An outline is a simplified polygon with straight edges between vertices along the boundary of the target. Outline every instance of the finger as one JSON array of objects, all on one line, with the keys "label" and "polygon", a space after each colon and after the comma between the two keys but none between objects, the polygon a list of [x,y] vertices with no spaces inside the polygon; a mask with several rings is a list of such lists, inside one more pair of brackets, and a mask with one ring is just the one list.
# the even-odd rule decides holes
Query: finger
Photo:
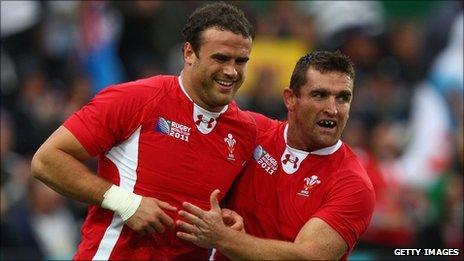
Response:
[{"label": "finger", "polygon": [[200,218],[203,218],[205,211],[195,205],[192,204],[187,202],[184,202],[183,205],[189,212]]},{"label": "finger", "polygon": [[175,211],[177,210],[177,208],[173,206],[166,202],[159,200],[157,200],[157,202],[160,207],[161,208],[166,210]]},{"label": "finger", "polygon": [[229,218],[233,220],[240,219],[241,217],[238,213],[232,210],[225,208],[221,209],[221,211],[222,217],[227,218]]},{"label": "finger", "polygon": [[221,211],[222,218],[224,223],[229,226],[233,223],[235,222],[233,217],[232,215],[232,211],[228,209],[224,208]]},{"label": "finger", "polygon": [[223,217],[223,222],[226,226],[231,227],[235,224],[235,221],[234,220],[229,218],[228,219],[224,219]]},{"label": "finger", "polygon": [[147,234],[147,230],[138,230],[140,231],[135,231],[140,235],[146,235]]},{"label": "finger", "polygon": [[144,228],[144,232],[148,233],[150,234],[155,233],[157,232],[154,227],[153,227],[149,224],[148,226]]},{"label": "finger", "polygon": [[233,211],[229,209],[225,208],[222,208],[221,211],[223,217],[227,217],[231,215]]},{"label": "finger", "polygon": [[223,222],[226,226],[230,226],[234,224],[235,222],[236,224],[236,220],[234,220],[234,218],[230,215],[226,214],[225,216],[223,213],[222,218]]},{"label": "finger", "polygon": [[199,228],[186,222],[180,221],[181,220],[177,221],[177,226],[179,227],[186,232],[191,233],[189,234],[194,234],[199,232]]},{"label": "finger", "polygon": [[242,229],[244,225],[243,223],[243,219],[239,214],[234,211],[227,209],[223,208],[221,213],[222,213],[223,222],[228,226],[236,230],[240,230]]},{"label": "finger", "polygon": [[172,218],[164,212],[162,210],[158,213],[157,217],[162,224],[164,224],[170,228],[174,228],[174,222]]},{"label": "finger", "polygon": [[166,230],[165,229],[164,227],[161,223],[161,222],[156,219],[148,223],[152,226],[150,227],[152,227],[157,231],[155,232],[162,233]]},{"label": "finger", "polygon": [[244,228],[243,223],[239,222],[235,222],[237,223],[234,223],[229,227],[237,231],[239,231],[243,229]]},{"label": "finger", "polygon": [[178,232],[176,233],[177,237],[178,237],[184,240],[194,243],[197,241],[197,237],[191,234],[186,233],[182,232]]},{"label": "finger", "polygon": [[242,218],[238,218],[235,216],[230,216],[228,217],[223,217],[223,221],[225,225],[235,230],[241,230],[242,227],[243,229],[243,220],[240,219]]},{"label": "finger", "polygon": [[198,226],[204,226],[205,224],[203,220],[192,214],[182,210],[180,212],[179,210],[179,215],[183,217],[189,221],[191,223]]},{"label": "finger", "polygon": [[210,198],[211,210],[216,211],[220,211],[221,209],[219,205],[219,203],[217,198],[220,192],[220,190],[218,189],[216,189],[211,193]]}]

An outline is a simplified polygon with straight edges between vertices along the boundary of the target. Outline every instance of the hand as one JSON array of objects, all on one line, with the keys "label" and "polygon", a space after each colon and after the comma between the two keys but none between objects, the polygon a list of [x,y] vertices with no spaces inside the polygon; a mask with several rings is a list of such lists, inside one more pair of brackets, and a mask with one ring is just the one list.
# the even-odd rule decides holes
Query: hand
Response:
[{"label": "hand", "polygon": [[244,232],[245,232],[243,219],[239,214],[234,211],[229,209],[223,208],[222,211],[222,218],[225,225],[237,231]]},{"label": "hand", "polygon": [[165,230],[165,225],[172,230],[174,230],[174,224],[173,219],[164,212],[164,210],[175,211],[178,209],[172,206],[168,203],[155,198],[143,197],[139,206],[134,214],[130,218],[125,221],[125,224],[135,231],[140,234],[153,233],[163,233]]},{"label": "hand", "polygon": [[224,223],[221,209],[219,205],[217,197],[220,192],[217,188],[211,194],[210,199],[211,209],[208,211],[203,210],[195,205],[185,202],[183,204],[187,211],[179,210],[179,215],[183,217],[191,223],[178,220],[176,224],[186,232],[177,232],[177,236],[182,239],[193,243],[198,246],[206,248],[210,247],[214,247],[216,243],[220,240],[227,227]]}]

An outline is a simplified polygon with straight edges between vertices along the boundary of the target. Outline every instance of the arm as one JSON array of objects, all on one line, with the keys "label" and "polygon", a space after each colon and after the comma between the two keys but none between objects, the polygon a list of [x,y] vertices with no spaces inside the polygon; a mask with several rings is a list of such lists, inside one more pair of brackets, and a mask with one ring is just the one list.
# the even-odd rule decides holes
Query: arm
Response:
[{"label": "arm", "polygon": [[[162,210],[175,210],[175,208],[166,203],[153,198],[142,197],[125,191],[98,176],[88,169],[81,161],[90,158],[90,156],[85,149],[73,135],[71,132],[64,127],[60,127],[51,135],[39,149],[33,157],[31,165],[32,175],[43,182],[56,191],[64,195],[89,204],[101,205],[120,214],[127,225],[136,231],[141,233],[150,232],[164,232],[164,225],[172,227],[174,221]],[[121,201],[115,200],[109,201],[115,193],[117,199],[121,199]],[[105,205],[105,197],[109,199]],[[121,206],[120,202],[126,205]],[[115,203],[120,206],[114,206]]]},{"label": "arm", "polygon": [[239,232],[225,226],[221,219],[220,208],[217,202],[218,189],[211,194],[211,211],[205,211],[189,203],[184,203],[184,207],[191,213],[182,210],[178,213],[194,225],[179,220],[177,224],[187,232],[178,232],[178,237],[191,242],[202,247],[214,247],[230,258],[235,259],[315,259],[340,259],[349,248],[343,238],[331,227],[321,219],[317,218],[311,218],[300,230],[294,242],[257,238],[248,234]]},{"label": "arm", "polygon": [[220,252],[233,259],[256,259],[269,260],[273,259],[296,260],[339,260],[347,250],[347,245],[341,236],[325,222],[318,218],[311,218],[303,227],[299,232],[294,242],[259,238],[246,234],[237,232],[226,228],[221,238],[215,246]]},{"label": "arm", "polygon": [[34,177],[40,180],[56,191],[64,195],[83,202],[91,204],[100,205],[103,200],[103,194],[111,187],[111,183],[95,175],[83,164],[79,161],[85,160],[91,157],[74,136],[65,127],[60,127],[48,138],[35,154],[32,160],[31,167],[32,173]]}]

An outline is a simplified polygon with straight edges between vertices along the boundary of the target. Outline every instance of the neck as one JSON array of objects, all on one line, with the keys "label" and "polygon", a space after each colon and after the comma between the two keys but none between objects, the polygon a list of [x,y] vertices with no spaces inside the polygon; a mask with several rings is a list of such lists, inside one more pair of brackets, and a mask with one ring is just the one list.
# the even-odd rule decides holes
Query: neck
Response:
[{"label": "neck", "polygon": [[301,150],[310,152],[311,150],[312,152],[311,146],[307,146],[301,134],[295,126],[289,122],[288,121],[287,139],[287,143],[290,147]]},{"label": "neck", "polygon": [[193,86],[192,74],[188,72],[188,69],[183,68],[185,69],[180,72],[182,86],[187,94],[193,102],[204,109],[209,111],[212,112],[219,112],[225,107],[223,106],[218,106],[214,107],[207,104],[201,99],[199,92],[203,91],[202,90],[201,88],[197,86]]}]

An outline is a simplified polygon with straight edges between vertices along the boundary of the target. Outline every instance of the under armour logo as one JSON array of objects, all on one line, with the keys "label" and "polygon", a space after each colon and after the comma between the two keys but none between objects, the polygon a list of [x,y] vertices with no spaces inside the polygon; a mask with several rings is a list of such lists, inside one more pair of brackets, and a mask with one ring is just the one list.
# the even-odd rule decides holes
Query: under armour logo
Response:
[{"label": "under armour logo", "polygon": [[203,116],[204,115],[200,114],[198,115],[197,116],[197,121],[196,119],[195,124],[199,126],[202,122],[206,124],[207,124],[207,128],[212,128],[212,124],[215,120],[214,118],[210,118],[209,121],[208,121],[204,119],[203,120]]},{"label": "under armour logo", "polygon": [[293,168],[297,168],[297,164],[299,160],[298,157],[294,157],[294,159],[291,159],[291,155],[289,154],[285,154],[285,159],[282,160],[282,163],[285,164],[288,162],[293,163]]}]

